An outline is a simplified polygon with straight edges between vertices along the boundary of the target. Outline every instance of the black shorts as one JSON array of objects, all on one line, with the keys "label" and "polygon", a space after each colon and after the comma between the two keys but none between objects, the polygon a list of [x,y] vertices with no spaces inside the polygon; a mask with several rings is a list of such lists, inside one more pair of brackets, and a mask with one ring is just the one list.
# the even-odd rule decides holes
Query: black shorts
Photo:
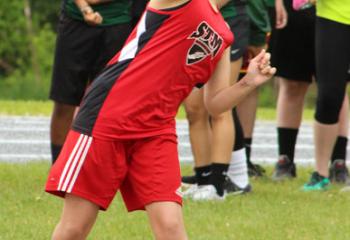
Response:
[{"label": "black shorts", "polygon": [[[300,11],[294,11],[292,8],[292,1],[284,1],[288,15],[288,24],[284,29],[278,30],[274,28],[272,31],[269,46],[269,50],[272,56],[271,61],[272,66],[277,67],[277,73],[276,75],[290,80],[311,82],[312,78],[315,74],[315,18],[316,20],[315,12],[315,8],[311,8]],[[275,8],[270,8],[269,10],[271,22],[273,27],[275,26]]]},{"label": "black shorts", "polygon": [[234,17],[225,19],[227,20],[225,21],[229,24],[230,28],[234,35],[234,41],[232,45],[231,46],[231,50],[230,59],[232,63],[242,57],[246,50],[249,43],[249,27],[250,25],[249,18],[245,10],[245,6],[243,6],[242,9],[238,6],[237,9],[238,15]]},{"label": "black shorts", "polygon": [[92,27],[83,22],[71,18],[62,14],[59,22],[52,79],[50,94],[50,99],[60,103],[78,106],[85,92],[88,82],[93,80],[98,73],[103,69],[106,64],[121,48],[132,30],[131,23],[121,24],[110,26],[96,27]]}]

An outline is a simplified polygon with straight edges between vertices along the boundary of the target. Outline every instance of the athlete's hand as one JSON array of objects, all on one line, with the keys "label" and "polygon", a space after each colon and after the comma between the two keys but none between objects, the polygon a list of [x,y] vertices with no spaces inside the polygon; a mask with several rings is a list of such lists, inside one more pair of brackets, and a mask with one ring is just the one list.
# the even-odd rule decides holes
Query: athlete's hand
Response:
[{"label": "athlete's hand", "polygon": [[276,26],[275,24],[276,29],[281,29],[285,27],[287,25],[288,15],[283,2],[282,0],[276,0],[275,2],[276,20]]},{"label": "athlete's hand", "polygon": [[93,12],[88,12],[83,14],[85,22],[88,24],[93,26],[101,24],[103,20],[102,16],[97,12],[95,12],[91,11]]},{"label": "athlete's hand", "polygon": [[242,79],[244,83],[252,87],[257,87],[261,85],[267,81],[272,78],[272,77],[276,72],[276,68],[270,66],[270,61],[271,55],[264,50],[262,50],[256,57],[251,60],[249,65],[247,71],[246,77]]}]

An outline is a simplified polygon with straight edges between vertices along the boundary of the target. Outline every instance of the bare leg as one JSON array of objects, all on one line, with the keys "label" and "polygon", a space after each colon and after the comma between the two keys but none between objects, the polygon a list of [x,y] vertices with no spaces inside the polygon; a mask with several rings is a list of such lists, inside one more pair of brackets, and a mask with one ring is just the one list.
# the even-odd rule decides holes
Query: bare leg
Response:
[{"label": "bare leg", "polygon": [[258,90],[255,90],[247,96],[237,107],[237,112],[239,116],[239,118],[241,122],[244,134],[244,138],[252,138],[255,123],[257,106],[258,102]]},{"label": "bare leg", "polygon": [[339,115],[339,129],[338,136],[348,137],[349,121],[349,99],[347,93],[344,98],[343,104]]},{"label": "bare leg", "polygon": [[[217,163],[230,164],[231,154],[234,144],[234,137],[235,131],[231,111],[219,115],[215,117],[211,117],[212,129],[212,134],[211,163]],[[242,63],[241,59],[231,64],[231,74],[230,83],[232,84],[236,82],[239,74],[239,70]]]},{"label": "bare leg", "polygon": [[328,177],[329,173],[328,172],[328,167],[329,161],[331,157],[332,151],[334,147],[336,140],[338,134],[339,124],[324,124],[320,123],[316,120],[314,123],[314,132],[315,150],[316,166],[316,170],[319,174],[323,176]]},{"label": "bare leg", "polygon": [[211,118],[212,124],[212,136],[211,163],[218,163],[229,164],[231,156],[232,148],[234,141],[234,132],[232,116],[231,112],[226,112],[218,116]]},{"label": "bare leg", "polygon": [[280,82],[277,104],[277,126],[285,128],[292,128],[296,129],[300,127],[302,117],[304,101],[305,96],[309,86],[309,83],[305,82],[296,81],[288,80],[283,78],[279,78],[279,84]]},{"label": "bare leg", "polygon": [[65,140],[68,132],[70,129],[76,107],[72,105],[62,104],[63,103],[54,102],[54,107],[51,120],[50,133],[51,144],[52,150],[52,161],[54,162],[58,156],[60,149],[64,143]]},{"label": "bare leg", "polygon": [[156,240],[188,240],[186,233],[183,219],[182,210],[181,206],[177,203],[173,202],[155,202],[146,206],[146,209],[153,232]]},{"label": "bare leg", "polygon": [[[237,112],[241,121],[245,139],[246,138],[251,138],[253,134],[254,125],[255,123],[257,106],[258,96],[258,89],[256,89],[241,102],[237,107]],[[249,54],[253,57],[254,57],[260,53],[262,49],[266,49],[266,45],[262,46],[249,46],[248,49]]]},{"label": "bare leg", "polygon": [[190,95],[186,99],[184,103],[186,113],[189,124],[189,132],[191,145],[195,163],[195,166],[198,167],[206,166],[211,164],[210,155],[211,155],[210,146],[211,133],[208,113],[204,105],[203,96],[203,90],[198,89],[194,89]]},{"label": "bare leg", "polygon": [[316,121],[315,120],[314,127],[315,154],[316,160],[316,171],[323,176],[328,177],[329,174],[328,169],[329,162],[338,136],[347,136],[348,130],[348,118],[349,120],[348,113],[348,109],[349,105],[347,96],[345,96],[344,99],[341,110],[339,114],[339,122],[336,124],[322,124]]},{"label": "bare leg", "polygon": [[94,224],[100,207],[91,202],[82,198],[70,194],[66,194],[64,202],[64,206],[60,221],[56,227],[53,234],[52,239],[55,240],[84,240],[87,236],[92,228],[93,224]]}]

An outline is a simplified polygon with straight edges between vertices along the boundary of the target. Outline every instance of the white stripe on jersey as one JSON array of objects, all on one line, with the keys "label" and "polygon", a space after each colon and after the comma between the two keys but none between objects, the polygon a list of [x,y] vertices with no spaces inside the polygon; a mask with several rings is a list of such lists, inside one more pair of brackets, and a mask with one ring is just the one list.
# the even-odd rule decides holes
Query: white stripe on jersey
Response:
[{"label": "white stripe on jersey", "polygon": [[140,36],[145,32],[146,32],[146,19],[147,11],[142,17],[139,23],[137,28],[136,37],[130,41],[127,45],[125,45],[121,51],[120,55],[118,60],[119,62],[127,59],[133,59],[135,56],[136,55],[139,43]]}]

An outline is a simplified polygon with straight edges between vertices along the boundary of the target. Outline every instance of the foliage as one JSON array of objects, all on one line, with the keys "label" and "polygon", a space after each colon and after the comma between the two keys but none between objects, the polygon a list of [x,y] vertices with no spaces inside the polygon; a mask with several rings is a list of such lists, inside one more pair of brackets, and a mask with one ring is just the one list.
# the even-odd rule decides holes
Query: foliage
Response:
[{"label": "foliage", "polygon": [[[24,15],[26,0],[13,0],[11,1],[0,1],[0,37],[1,41],[0,48],[0,98],[5,99],[46,99],[47,95],[52,66],[55,37],[54,27],[56,23],[61,1],[57,0],[45,1],[29,1],[32,15],[30,19]],[[38,73],[33,70],[33,60],[39,66]],[[36,60],[32,56],[32,49],[36,54]]]},{"label": "foliage", "polygon": [[[9,1],[0,1],[0,99],[4,99],[43,100],[47,99],[51,77],[55,39],[55,31],[62,0],[39,1],[31,0],[13,0]],[[260,88],[259,101],[259,107],[275,107],[277,97],[275,84],[272,82]],[[306,105],[309,107],[314,107],[315,91],[314,87],[310,94],[306,100]],[[32,14],[30,19],[26,18],[24,11],[26,1],[29,1]],[[32,22],[32,33],[31,35],[28,26],[28,21]],[[33,60],[39,67],[37,72],[33,66]],[[33,49],[37,56],[33,59]]]}]

